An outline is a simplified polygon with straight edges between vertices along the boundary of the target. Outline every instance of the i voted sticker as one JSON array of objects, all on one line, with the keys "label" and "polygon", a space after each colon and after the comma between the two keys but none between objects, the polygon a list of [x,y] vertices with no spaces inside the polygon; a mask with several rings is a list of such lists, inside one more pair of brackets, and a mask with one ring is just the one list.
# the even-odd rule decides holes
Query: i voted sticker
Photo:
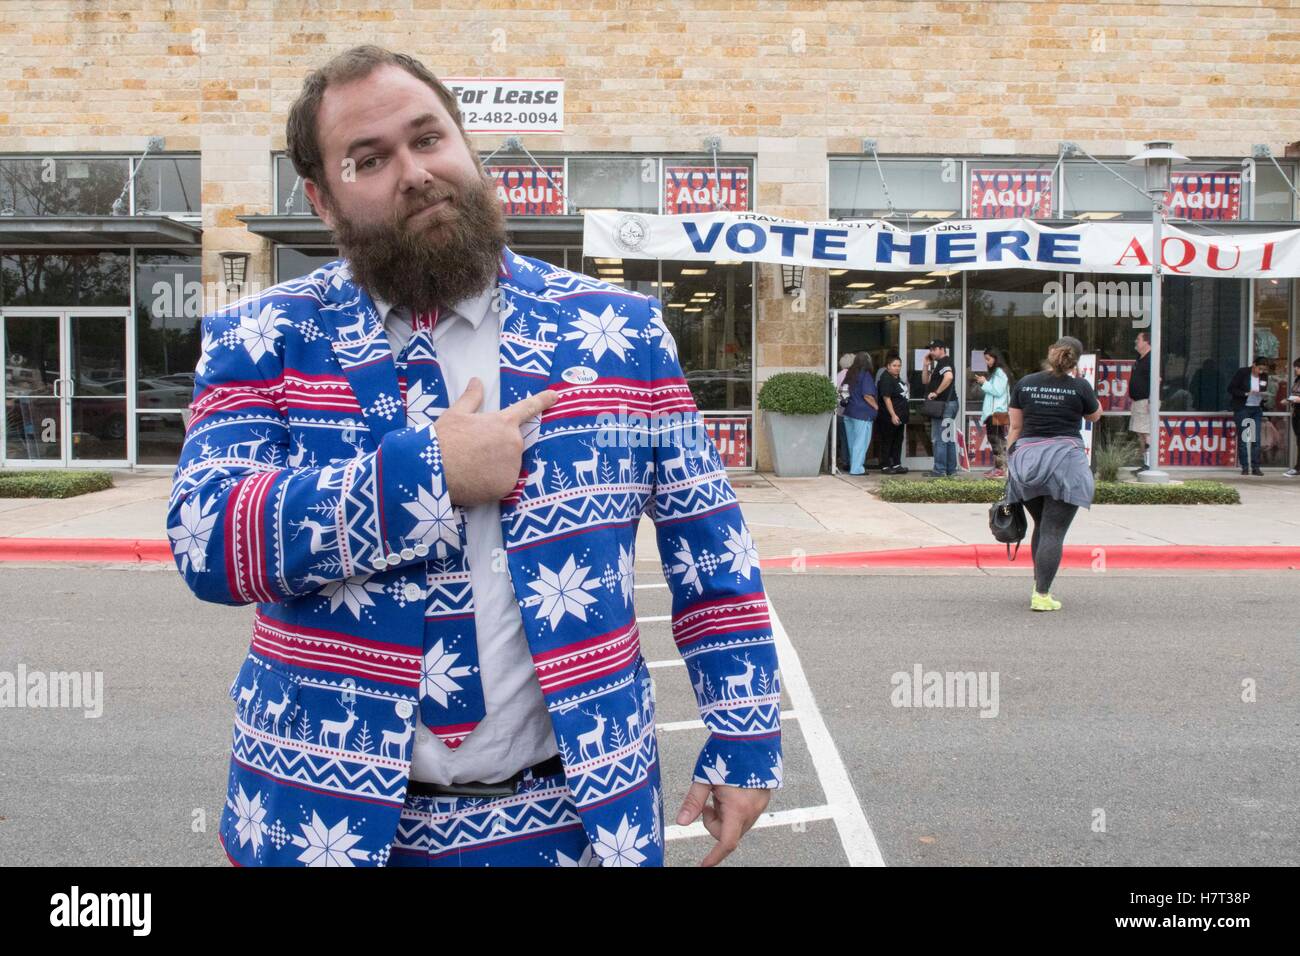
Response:
[{"label": "i voted sticker", "polygon": [[563,380],[571,384],[580,385],[590,384],[597,380],[598,374],[594,369],[583,366],[573,366],[563,371],[561,376]]}]

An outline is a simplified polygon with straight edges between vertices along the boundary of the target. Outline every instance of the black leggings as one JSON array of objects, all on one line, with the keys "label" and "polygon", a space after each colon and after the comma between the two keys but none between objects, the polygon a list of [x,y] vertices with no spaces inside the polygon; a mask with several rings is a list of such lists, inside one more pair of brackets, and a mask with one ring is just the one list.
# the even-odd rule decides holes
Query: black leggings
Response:
[{"label": "black leggings", "polygon": [[1036,591],[1041,594],[1047,594],[1059,568],[1062,557],[1064,538],[1079,507],[1045,496],[1039,496],[1025,501],[1024,506],[1035,522],[1031,542],[1031,553],[1034,564]]}]

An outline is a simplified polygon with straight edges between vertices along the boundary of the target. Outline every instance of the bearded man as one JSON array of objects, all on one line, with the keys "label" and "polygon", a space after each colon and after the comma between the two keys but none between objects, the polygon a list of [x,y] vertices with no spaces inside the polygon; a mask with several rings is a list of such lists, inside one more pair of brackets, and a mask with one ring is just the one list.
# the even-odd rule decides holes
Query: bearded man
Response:
[{"label": "bearded man", "polygon": [[[653,518],[673,600],[672,625],[708,734],[675,821],[683,826],[699,818],[716,841],[702,861],[711,866],[729,855],[782,783],[779,674],[756,552],[717,452],[704,434],[657,300],[511,253],[496,193],[464,133],[455,96],[419,61],[370,45],[343,52],[307,78],[286,122],[289,156],[342,255],[334,262],[207,317],[191,416],[169,503],[169,531],[178,568],[199,599],[256,606],[252,644],[230,689],[236,712],[221,844],[238,865],[660,865],[665,833],[652,681],[640,648],[633,597],[636,528],[643,513]],[[666,426],[611,429],[601,421],[628,421],[629,409]]]}]

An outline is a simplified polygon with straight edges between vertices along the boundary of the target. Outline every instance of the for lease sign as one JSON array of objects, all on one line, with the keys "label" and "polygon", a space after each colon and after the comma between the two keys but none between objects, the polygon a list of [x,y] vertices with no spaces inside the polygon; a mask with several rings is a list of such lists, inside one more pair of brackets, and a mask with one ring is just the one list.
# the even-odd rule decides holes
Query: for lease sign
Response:
[{"label": "for lease sign", "polygon": [[464,128],[467,133],[531,133],[564,132],[564,81],[560,79],[472,78],[450,78],[443,81],[456,97],[461,111]]}]

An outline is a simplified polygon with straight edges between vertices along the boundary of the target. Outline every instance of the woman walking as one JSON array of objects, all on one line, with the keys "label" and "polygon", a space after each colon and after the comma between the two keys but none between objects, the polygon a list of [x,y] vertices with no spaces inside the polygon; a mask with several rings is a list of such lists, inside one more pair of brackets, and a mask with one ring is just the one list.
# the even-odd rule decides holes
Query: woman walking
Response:
[{"label": "woman walking", "polygon": [[870,354],[862,350],[855,355],[853,364],[846,373],[844,381],[849,386],[848,401],[843,417],[849,443],[849,474],[854,475],[866,475],[865,460],[878,408],[877,393]]},{"label": "woman walking", "polygon": [[878,416],[878,457],[880,461],[882,475],[905,474],[909,469],[901,464],[905,433],[909,416],[907,386],[901,375],[902,361],[897,352],[890,352],[886,358],[886,363],[878,380],[879,401],[881,405]]},{"label": "woman walking", "polygon": [[983,351],[988,372],[974,376],[983,394],[981,420],[993,454],[994,467],[984,474],[986,478],[997,479],[1006,478],[1006,439],[1009,422],[1010,367],[1004,349],[990,348]]},{"label": "woman walking", "polygon": [[1095,422],[1102,416],[1100,406],[1092,387],[1075,373],[1083,345],[1073,337],[1063,337],[1049,348],[1044,370],[1021,378],[1011,390],[1007,501],[1022,503],[1034,521],[1031,550],[1036,580],[1030,608],[1036,611],[1058,611],[1062,605],[1049,594],[1061,561],[1065,536],[1079,507],[1090,508],[1094,491],[1094,482],[1081,435],[1083,419]]}]

